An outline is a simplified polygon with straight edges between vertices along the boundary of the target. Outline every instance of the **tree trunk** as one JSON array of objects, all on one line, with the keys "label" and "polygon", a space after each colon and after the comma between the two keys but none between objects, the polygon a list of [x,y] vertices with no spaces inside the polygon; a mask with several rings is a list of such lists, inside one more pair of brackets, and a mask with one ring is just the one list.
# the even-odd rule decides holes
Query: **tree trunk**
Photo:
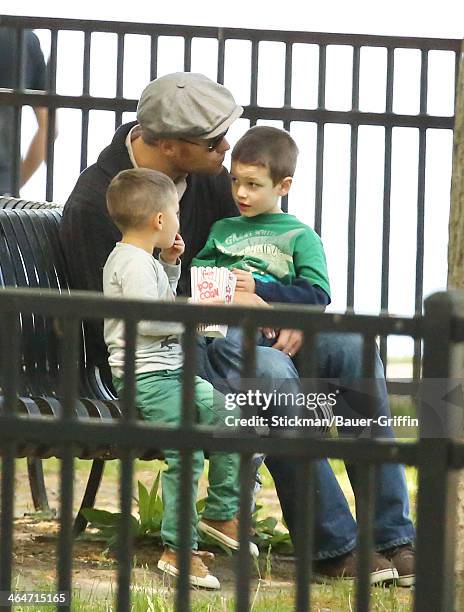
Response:
[{"label": "tree trunk", "polygon": [[461,51],[459,75],[456,96],[456,104],[453,149],[453,160],[451,190],[451,205],[449,225],[448,268],[448,288],[464,288],[464,43]]},{"label": "tree trunk", "polygon": [[[461,48],[459,74],[456,95],[456,101],[455,122],[453,144],[453,159],[451,189],[451,204],[449,226],[448,266],[448,288],[464,289],[464,42]],[[463,587],[464,567],[464,470],[461,470],[458,482],[457,530],[456,535],[456,579],[458,588],[456,600],[456,610],[464,610],[464,591]]]}]

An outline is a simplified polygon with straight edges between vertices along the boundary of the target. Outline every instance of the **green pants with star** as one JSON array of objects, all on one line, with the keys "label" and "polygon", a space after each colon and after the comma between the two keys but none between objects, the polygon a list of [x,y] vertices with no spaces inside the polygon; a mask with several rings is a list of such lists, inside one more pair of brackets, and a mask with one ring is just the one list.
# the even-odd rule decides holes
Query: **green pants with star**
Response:
[{"label": "green pants with star", "polygon": [[[136,402],[144,420],[176,426],[181,423],[182,401],[182,369],[144,373],[136,375]],[[212,452],[209,456],[209,484],[203,517],[215,520],[229,520],[237,514],[239,495],[239,473],[240,457],[237,453]],[[179,450],[163,450],[167,469],[162,472],[161,478],[163,505],[163,517],[161,529],[161,537],[165,546],[175,549],[180,546],[178,535],[178,519],[181,463]],[[240,416],[237,408],[230,410],[225,409],[224,396],[214,389],[211,384],[199,377],[195,377],[195,398],[196,414],[193,422],[203,425],[217,426],[223,430],[227,429],[225,423],[225,416]],[[204,468],[204,451],[195,449],[192,454],[192,468],[193,476],[190,501],[191,505],[191,549],[198,549],[197,515],[196,506],[198,483]],[[123,379],[113,377],[113,382],[120,397],[123,389]]]}]

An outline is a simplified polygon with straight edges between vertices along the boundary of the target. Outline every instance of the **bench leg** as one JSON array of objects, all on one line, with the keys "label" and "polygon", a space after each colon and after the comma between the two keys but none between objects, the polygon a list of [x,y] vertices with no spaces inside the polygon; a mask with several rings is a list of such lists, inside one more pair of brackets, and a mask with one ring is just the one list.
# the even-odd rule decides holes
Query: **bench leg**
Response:
[{"label": "bench leg", "polygon": [[42,460],[28,456],[27,463],[28,474],[32,498],[34,506],[36,512],[49,513],[51,512],[49,505],[44,479]]},{"label": "bench leg", "polygon": [[105,462],[102,458],[93,460],[87,484],[82,501],[80,509],[74,521],[74,537],[76,537],[85,531],[88,522],[81,512],[82,509],[87,508],[93,508],[95,500],[101,481],[104,469]]}]

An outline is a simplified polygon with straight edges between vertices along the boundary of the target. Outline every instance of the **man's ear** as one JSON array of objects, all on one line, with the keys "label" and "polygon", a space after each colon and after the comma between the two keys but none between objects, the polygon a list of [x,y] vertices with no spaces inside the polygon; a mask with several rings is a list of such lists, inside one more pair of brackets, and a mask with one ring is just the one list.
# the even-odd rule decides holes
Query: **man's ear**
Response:
[{"label": "man's ear", "polygon": [[287,195],[289,191],[292,184],[293,178],[289,176],[282,179],[279,183],[279,196],[283,196]]},{"label": "man's ear", "polygon": [[173,139],[159,139],[158,142],[158,147],[163,154],[168,157],[172,156],[176,149],[177,143],[177,141]]}]

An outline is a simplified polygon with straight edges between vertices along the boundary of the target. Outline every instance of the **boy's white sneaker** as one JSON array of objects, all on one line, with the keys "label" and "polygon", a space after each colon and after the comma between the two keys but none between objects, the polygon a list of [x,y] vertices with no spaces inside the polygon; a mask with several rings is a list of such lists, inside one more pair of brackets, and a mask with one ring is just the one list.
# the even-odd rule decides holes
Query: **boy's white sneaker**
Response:
[{"label": "boy's white sneaker", "polygon": [[[210,536],[212,538],[226,546],[234,550],[238,550],[239,546],[238,527],[239,527],[237,518],[221,521],[203,518],[198,524],[198,529]],[[251,555],[255,558],[259,557],[259,550],[256,544],[250,541],[249,546]]]},{"label": "boy's white sneaker", "polygon": [[[203,559],[214,559],[214,554],[202,551],[192,551],[191,555],[189,580],[191,586],[204,588],[214,590],[220,589],[220,585],[219,581],[214,575],[210,574],[207,566],[203,563]],[[163,553],[157,565],[158,568],[165,573],[175,577],[179,576],[178,564],[176,551],[166,548]]]}]

